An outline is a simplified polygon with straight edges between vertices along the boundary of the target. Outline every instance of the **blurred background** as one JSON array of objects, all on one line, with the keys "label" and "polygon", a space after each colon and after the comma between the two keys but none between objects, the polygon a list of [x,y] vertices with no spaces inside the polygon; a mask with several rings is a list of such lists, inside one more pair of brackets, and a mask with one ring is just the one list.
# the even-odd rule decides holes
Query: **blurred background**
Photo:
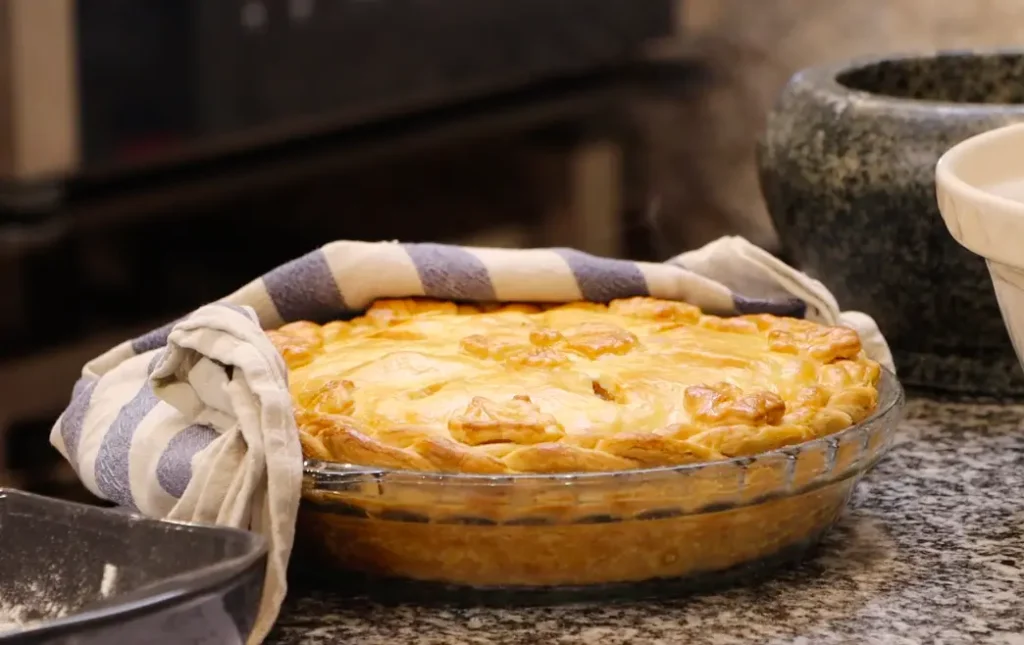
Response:
[{"label": "blurred background", "polygon": [[752,150],[770,104],[791,73],[805,66],[864,54],[1022,42],[1024,4],[1016,0],[859,0],[337,0],[0,0],[0,481],[49,494],[80,497],[72,475],[48,445],[48,433],[83,363],[115,344],[228,292],[271,267],[333,239],[395,239],[505,246],[565,245],[604,255],[660,260],[726,234],[739,234],[774,252],[778,245],[758,190]]}]

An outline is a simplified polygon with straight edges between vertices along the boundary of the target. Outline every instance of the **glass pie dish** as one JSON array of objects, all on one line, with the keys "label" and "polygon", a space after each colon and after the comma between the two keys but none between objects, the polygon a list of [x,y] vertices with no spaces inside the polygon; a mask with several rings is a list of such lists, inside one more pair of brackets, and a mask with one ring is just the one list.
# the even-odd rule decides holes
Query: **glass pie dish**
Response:
[{"label": "glass pie dish", "polygon": [[893,441],[905,395],[895,376],[884,369],[880,378],[878,406],[870,418],[833,435],[749,457],[643,470],[555,475],[485,475],[422,473],[370,468],[320,461],[306,461],[296,548],[319,567],[475,590],[589,589],[663,581],[703,581],[784,559],[815,543],[841,515],[859,478],[883,456]]}]

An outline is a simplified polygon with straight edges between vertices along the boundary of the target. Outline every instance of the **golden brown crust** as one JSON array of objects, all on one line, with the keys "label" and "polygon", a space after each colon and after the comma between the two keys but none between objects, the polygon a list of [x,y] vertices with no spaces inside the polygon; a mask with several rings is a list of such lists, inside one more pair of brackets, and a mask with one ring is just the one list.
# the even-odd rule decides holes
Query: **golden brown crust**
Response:
[{"label": "golden brown crust", "polygon": [[553,416],[543,413],[526,395],[519,395],[506,402],[497,403],[483,397],[474,397],[464,412],[453,416],[448,422],[448,428],[454,441],[470,446],[499,443],[512,443],[520,445],[527,445],[559,440],[566,433]]},{"label": "golden brown crust", "polygon": [[605,471],[676,465],[758,453],[833,433],[863,420],[877,407],[879,366],[865,356],[854,330],[765,315],[722,318],[703,314],[690,304],[646,298],[629,298],[608,303],[473,305],[411,299],[377,301],[360,319],[323,325],[299,321],[267,333],[287,363],[306,457],[397,469],[494,474]]}]

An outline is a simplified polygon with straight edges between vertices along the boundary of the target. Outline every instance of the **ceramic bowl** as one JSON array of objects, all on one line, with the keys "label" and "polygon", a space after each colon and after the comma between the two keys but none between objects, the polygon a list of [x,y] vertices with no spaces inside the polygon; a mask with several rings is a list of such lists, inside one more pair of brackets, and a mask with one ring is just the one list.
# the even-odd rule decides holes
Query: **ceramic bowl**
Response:
[{"label": "ceramic bowl", "polygon": [[942,217],[952,237],[963,246],[985,259],[1006,327],[1019,357],[1024,361],[1024,123],[996,129],[971,138],[955,146],[942,156],[936,167],[937,200]]},{"label": "ceramic bowl", "polygon": [[758,159],[762,190],[785,251],[801,269],[824,282],[844,308],[863,311],[874,317],[891,345],[901,381],[908,387],[925,387],[953,393],[1024,396],[1024,376],[1002,322],[984,261],[955,243],[946,232],[936,209],[934,167],[941,154],[965,138],[1024,119],[1024,52],[989,53],[960,52],[869,59],[814,68],[798,73],[789,83],[769,116]]}]

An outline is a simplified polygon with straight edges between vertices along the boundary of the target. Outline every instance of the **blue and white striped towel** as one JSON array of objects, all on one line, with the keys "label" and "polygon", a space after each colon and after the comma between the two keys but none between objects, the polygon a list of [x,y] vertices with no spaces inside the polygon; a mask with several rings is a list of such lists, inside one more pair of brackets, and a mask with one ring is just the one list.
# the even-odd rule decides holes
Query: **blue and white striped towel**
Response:
[{"label": "blue and white striped towel", "polygon": [[873,321],[862,314],[842,313],[823,285],[792,269],[740,238],[726,238],[662,264],[603,259],[568,249],[500,250],[428,244],[336,242],[277,268],[216,303],[204,306],[182,319],[112,349],[85,365],[68,407],[52,430],[51,441],[72,465],[87,488],[100,497],[151,516],[250,528],[267,536],[271,546],[263,604],[253,641],[258,643],[270,629],[284,596],[286,567],[292,545],[301,481],[301,451],[292,415],[285,365],[262,331],[299,319],[326,320],[361,311],[377,298],[422,296],[469,301],[600,301],[641,295],[684,300],[719,315],[767,312],[853,326],[862,334],[869,355],[891,367],[891,356]]}]

